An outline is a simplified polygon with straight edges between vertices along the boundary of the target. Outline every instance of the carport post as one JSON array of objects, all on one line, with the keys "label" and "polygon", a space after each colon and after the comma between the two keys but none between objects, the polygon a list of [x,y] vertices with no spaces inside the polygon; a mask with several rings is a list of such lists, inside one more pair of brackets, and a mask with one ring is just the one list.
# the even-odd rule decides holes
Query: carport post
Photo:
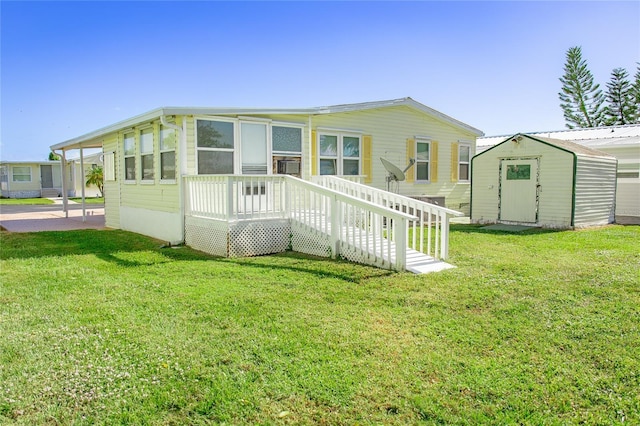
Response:
[{"label": "carport post", "polygon": [[80,157],[81,179],[81,186],[82,208],[82,221],[86,223],[86,217],[85,196],[84,166],[83,157],[83,149],[81,145],[80,148]]},{"label": "carport post", "polygon": [[62,149],[61,161],[62,173],[62,186],[63,208],[64,213],[65,211],[65,215],[68,219],[69,214],[68,213],[68,205],[67,190],[66,167],[66,156],[65,151],[66,150]]}]

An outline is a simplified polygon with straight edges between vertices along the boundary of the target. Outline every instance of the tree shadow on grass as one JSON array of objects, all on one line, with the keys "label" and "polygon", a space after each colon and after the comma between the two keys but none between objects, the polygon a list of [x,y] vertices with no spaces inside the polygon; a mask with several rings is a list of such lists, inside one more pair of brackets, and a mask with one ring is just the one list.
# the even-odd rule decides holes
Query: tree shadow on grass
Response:
[{"label": "tree shadow on grass", "polygon": [[[356,283],[374,277],[388,276],[397,272],[356,264],[346,261],[329,259],[290,251],[271,255],[247,258],[226,258],[213,256],[184,246],[169,247],[165,242],[138,234],[120,230],[78,230],[76,231],[52,231],[29,233],[12,233],[2,232],[0,248],[0,260],[22,259],[82,255],[92,255],[101,260],[123,267],[141,267],[176,261],[208,261],[214,269],[217,264],[236,265],[243,267],[264,269],[265,271],[282,270],[311,274],[322,278],[329,277]],[[150,258],[142,256],[142,252],[156,252],[155,257]]]}]

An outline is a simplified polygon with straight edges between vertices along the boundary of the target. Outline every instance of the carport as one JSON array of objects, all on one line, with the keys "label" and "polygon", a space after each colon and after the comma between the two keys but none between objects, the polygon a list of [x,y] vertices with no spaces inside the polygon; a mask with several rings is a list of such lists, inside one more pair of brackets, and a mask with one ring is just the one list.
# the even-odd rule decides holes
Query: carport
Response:
[{"label": "carport", "polygon": [[[98,149],[102,150],[102,140],[91,140],[91,138],[79,137],[54,145],[50,147],[53,152],[61,156],[61,161],[62,169],[65,170],[67,162],[67,151],[79,150],[80,166],[82,171],[84,168],[84,149]],[[62,190],[62,206],[65,217],[69,218],[69,208],[68,191],[66,179],[62,179]],[[85,187],[84,183],[81,188],[82,221],[86,223],[87,217],[87,210],[85,200]]]}]

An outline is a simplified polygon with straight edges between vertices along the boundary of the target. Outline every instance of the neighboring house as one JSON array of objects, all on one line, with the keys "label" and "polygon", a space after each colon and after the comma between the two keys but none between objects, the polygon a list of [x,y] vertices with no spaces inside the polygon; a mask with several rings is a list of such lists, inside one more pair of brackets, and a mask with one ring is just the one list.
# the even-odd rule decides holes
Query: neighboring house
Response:
[{"label": "neighboring house", "polygon": [[540,226],[555,228],[572,228],[605,225],[613,222],[616,191],[616,179],[617,159],[611,155],[571,142],[524,134],[517,134],[474,156],[472,160],[472,190],[471,223],[501,223]]},{"label": "neighboring house", "polygon": [[94,185],[86,185],[87,175],[94,167],[103,167],[102,158],[102,152],[87,154],[83,155],[83,161],[81,162],[79,158],[69,159],[68,161],[70,168],[70,184],[68,188],[69,196],[76,197],[81,197],[83,187],[84,185],[84,196],[88,198],[101,196],[99,189]]},{"label": "neighboring house", "polygon": [[[407,170],[405,182],[393,182],[393,191],[410,197],[440,200],[440,212],[457,213],[443,208],[468,209],[470,194],[470,160],[475,152],[475,140],[483,132],[408,98],[394,100],[303,109],[217,108],[160,108],[50,147],[63,154],[72,149],[103,148],[106,225],[147,235],[174,243],[186,242],[198,247],[215,244],[206,251],[224,255],[253,253],[260,254],[290,246],[292,209],[320,221],[332,217],[333,232],[337,233],[337,211],[326,211],[334,201],[360,203],[351,199],[361,197],[367,205],[380,201],[387,210],[404,214],[430,211],[433,206],[423,203],[418,207],[400,207],[400,202],[365,191],[377,188],[385,192],[388,174],[380,161],[381,156],[404,169],[412,158],[416,163]],[[244,219],[262,217],[260,230],[253,229],[251,238],[235,235]],[[233,243],[245,239],[245,246],[257,243],[259,232],[265,235],[264,247],[234,252]],[[323,228],[324,234],[304,243],[315,248],[311,251],[323,253],[329,229]],[[190,228],[202,232],[203,226],[216,229],[211,238],[190,236]],[[333,234],[328,251],[333,256],[346,253]],[[362,182],[345,190],[332,176]],[[280,248],[270,247],[274,239],[279,225],[283,229]],[[296,187],[309,191],[305,199],[293,197]],[[347,198],[334,194],[340,188],[349,193]],[[320,189],[308,181],[312,181],[332,188]],[[198,219],[217,219],[204,225]],[[446,253],[446,242],[439,246]],[[327,202],[320,207],[320,197]],[[384,220],[385,227],[393,222]]]},{"label": "neighboring house", "polygon": [[[633,223],[640,224],[640,125],[609,126],[594,128],[527,133],[527,135],[545,137],[572,142],[613,155],[618,161],[616,202],[615,211],[616,223]],[[480,137],[477,141],[477,149],[479,153],[505,140],[508,136]]]},{"label": "neighboring house", "polygon": [[[58,161],[6,161],[0,163],[0,195],[7,198],[21,198],[58,197],[62,195],[62,182],[61,163]],[[69,181],[69,173],[66,173],[67,181]],[[66,171],[70,171],[69,166]]]}]

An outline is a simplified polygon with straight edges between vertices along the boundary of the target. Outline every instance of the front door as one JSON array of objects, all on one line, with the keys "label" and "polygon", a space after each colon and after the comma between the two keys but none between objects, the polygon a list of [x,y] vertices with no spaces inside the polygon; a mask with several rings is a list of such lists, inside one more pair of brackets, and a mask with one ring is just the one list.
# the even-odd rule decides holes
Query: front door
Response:
[{"label": "front door", "polygon": [[44,189],[49,189],[53,188],[53,179],[52,166],[50,165],[42,165],[40,166],[41,170],[41,188]]},{"label": "front door", "polygon": [[538,210],[538,171],[538,160],[529,158],[527,159],[510,159],[501,161],[501,179],[499,199],[499,220],[507,222],[530,223],[536,223]]}]

